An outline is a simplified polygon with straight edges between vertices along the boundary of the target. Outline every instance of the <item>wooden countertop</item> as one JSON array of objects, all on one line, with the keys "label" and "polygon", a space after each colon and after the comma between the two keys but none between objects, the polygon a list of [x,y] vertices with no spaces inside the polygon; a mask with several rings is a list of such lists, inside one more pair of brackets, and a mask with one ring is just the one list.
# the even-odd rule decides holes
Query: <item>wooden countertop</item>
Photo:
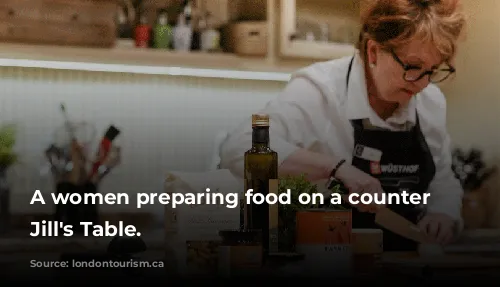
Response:
[{"label": "wooden countertop", "polygon": [[458,241],[458,243],[500,243],[500,229],[494,228],[490,228],[492,229],[480,229],[464,230],[461,236]]},{"label": "wooden countertop", "polygon": [[[42,237],[38,238],[33,238],[28,236],[29,230],[17,230],[6,235],[0,236],[0,253],[33,252],[72,250],[76,249],[91,250],[106,248],[112,238],[106,237],[87,237],[79,236],[69,237],[47,238]],[[486,229],[484,230],[473,230],[464,232],[459,242],[446,247],[446,252],[461,253],[467,253],[476,252],[480,253],[489,252],[500,252],[500,230],[493,229],[493,230]],[[156,230],[145,231],[141,237],[146,243],[149,249],[165,249],[165,233],[163,229],[154,229]],[[396,255],[389,253],[392,256]]]}]

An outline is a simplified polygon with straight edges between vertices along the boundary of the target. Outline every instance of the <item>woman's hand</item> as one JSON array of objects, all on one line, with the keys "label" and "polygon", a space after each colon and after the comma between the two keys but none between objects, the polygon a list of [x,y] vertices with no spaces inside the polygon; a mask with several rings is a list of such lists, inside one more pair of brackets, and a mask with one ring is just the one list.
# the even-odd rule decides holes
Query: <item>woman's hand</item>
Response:
[{"label": "woman's hand", "polygon": [[455,221],[449,216],[445,214],[439,213],[429,213],[422,218],[418,224],[419,228],[428,234],[435,242],[440,244],[445,245],[449,243],[454,239],[455,235]]},{"label": "woman's hand", "polygon": [[[355,167],[346,163],[345,162],[338,170],[335,176],[338,180],[340,180],[349,191],[350,194],[355,193],[360,195],[365,193],[369,193],[373,195],[378,194],[384,194],[380,181],[366,173]],[[357,209],[363,212],[376,212],[380,206],[374,203],[367,205],[359,203],[361,204],[354,205]]]}]

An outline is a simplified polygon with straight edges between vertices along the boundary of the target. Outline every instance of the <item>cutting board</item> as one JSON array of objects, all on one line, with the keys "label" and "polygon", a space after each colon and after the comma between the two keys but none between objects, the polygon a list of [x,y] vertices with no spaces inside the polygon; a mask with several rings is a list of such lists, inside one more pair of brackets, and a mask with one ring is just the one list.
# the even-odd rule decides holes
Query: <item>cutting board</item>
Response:
[{"label": "cutting board", "polygon": [[480,229],[464,230],[461,235],[458,239],[456,243],[459,244],[500,244],[500,229],[496,228],[490,229]]},{"label": "cutting board", "polygon": [[386,265],[392,265],[394,266],[411,268],[415,267],[419,268],[456,269],[465,269],[488,268],[496,268],[500,269],[500,257],[497,258],[493,257],[487,257],[472,255],[448,254],[441,256],[436,256],[422,257],[415,254],[388,254],[381,257],[381,264]]}]

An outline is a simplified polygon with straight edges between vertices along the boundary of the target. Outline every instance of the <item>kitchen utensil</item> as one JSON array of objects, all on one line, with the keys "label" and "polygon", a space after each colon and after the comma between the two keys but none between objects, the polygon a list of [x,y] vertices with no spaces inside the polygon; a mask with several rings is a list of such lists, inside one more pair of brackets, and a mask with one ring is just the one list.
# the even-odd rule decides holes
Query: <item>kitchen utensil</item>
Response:
[{"label": "kitchen utensil", "polygon": [[98,168],[96,173],[94,173],[91,178],[90,176],[90,181],[94,183],[99,183],[106,175],[110,173],[113,168],[120,164],[121,160],[121,148],[117,146],[113,146],[108,153]]},{"label": "kitchen utensil", "polygon": [[420,243],[430,243],[431,241],[429,237],[414,224],[395,212],[386,207],[380,207],[376,214],[375,218],[375,222],[386,229],[406,238],[413,240]]},{"label": "kitchen utensil", "polygon": [[76,140],[76,138],[73,130],[71,126],[71,123],[68,116],[66,111],[65,106],[62,102],[60,105],[60,108],[64,118],[64,121],[67,133],[69,134],[72,140]]},{"label": "kitchen utensil", "polygon": [[93,164],[91,173],[89,177],[91,178],[97,173],[99,168],[103,163],[111,149],[111,146],[114,139],[120,134],[120,130],[115,127],[116,126],[111,125],[108,129],[104,135],[98,148],[98,149],[95,161]]},{"label": "kitchen utensil", "polygon": [[54,176],[58,177],[65,173],[65,169],[64,168],[66,164],[65,160],[64,159],[64,151],[52,144],[45,151],[45,155],[49,163],[49,167],[52,172]]},{"label": "kitchen utensil", "polygon": [[[376,213],[375,219],[375,223],[379,224],[380,226],[397,234],[404,237],[415,241],[421,243],[427,243],[431,242],[424,232],[420,230],[417,226],[400,215],[386,207],[380,207]],[[326,184],[327,188],[330,189],[335,186],[339,184],[342,186],[340,188],[343,200],[349,203],[348,194],[348,190],[340,182],[335,179],[330,179]]]},{"label": "kitchen utensil", "polygon": [[86,160],[81,147],[78,142],[73,129],[69,120],[65,106],[62,102],[60,108],[63,115],[65,124],[66,130],[71,139],[71,154],[72,168],[71,172],[70,181],[75,184],[80,184],[85,177],[86,173],[85,166]]},{"label": "kitchen utensil", "polygon": [[[78,142],[83,148],[86,155],[87,153],[88,147],[92,144],[97,134],[97,128],[92,124],[86,121],[72,121],[69,125],[73,132],[74,136]],[[71,145],[72,140],[71,136],[67,131],[68,128],[65,122],[64,124],[56,128],[53,135],[53,144],[57,147],[63,149],[68,150]]]}]

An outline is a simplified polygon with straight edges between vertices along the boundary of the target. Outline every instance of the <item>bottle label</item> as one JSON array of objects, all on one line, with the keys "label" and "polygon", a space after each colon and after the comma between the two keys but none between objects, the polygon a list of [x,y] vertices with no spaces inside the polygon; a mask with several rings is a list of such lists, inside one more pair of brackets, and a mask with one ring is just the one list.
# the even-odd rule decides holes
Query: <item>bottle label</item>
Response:
[{"label": "bottle label", "polygon": [[[243,206],[242,215],[244,223],[244,228],[249,229],[261,229],[260,224],[264,224],[264,220],[268,221],[266,225],[267,231],[262,229],[263,236],[267,236],[269,238],[263,238],[263,243],[268,246],[263,247],[270,252],[279,252],[279,240],[278,236],[279,232],[279,203],[273,204],[268,204],[265,202],[259,205],[254,203],[249,204],[245,196],[243,196],[242,202]],[[252,194],[261,194],[265,195],[273,193],[278,195],[279,180],[275,179],[263,180],[247,178],[245,181],[245,194],[248,189],[253,189]],[[261,218],[265,216],[268,218],[258,222],[252,222],[257,218]],[[267,212],[264,208],[268,209]]]},{"label": "bottle label", "polygon": [[[279,232],[279,204],[278,202],[275,204],[269,204],[269,252],[279,252],[279,240],[278,236]],[[268,185],[269,183],[269,193],[276,194],[277,198],[279,194],[278,186],[279,187],[279,179],[270,179]]]}]

